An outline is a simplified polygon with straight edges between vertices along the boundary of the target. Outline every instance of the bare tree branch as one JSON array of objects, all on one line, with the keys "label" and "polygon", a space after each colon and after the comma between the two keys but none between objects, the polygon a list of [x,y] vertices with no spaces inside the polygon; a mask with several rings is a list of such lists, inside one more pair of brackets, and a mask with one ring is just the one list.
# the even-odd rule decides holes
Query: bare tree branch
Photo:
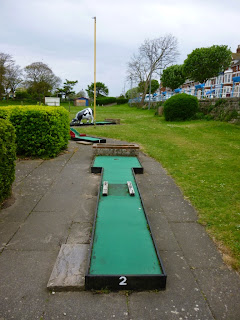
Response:
[{"label": "bare tree branch", "polygon": [[153,74],[157,74],[159,69],[163,69],[175,62],[176,58],[179,54],[177,48],[177,39],[173,36],[169,34],[165,36],[150,40],[146,39],[140,47],[138,51],[138,55],[133,55],[128,65],[127,75],[128,79],[131,79],[137,82],[145,82],[144,90],[141,103],[143,105],[151,77]]}]

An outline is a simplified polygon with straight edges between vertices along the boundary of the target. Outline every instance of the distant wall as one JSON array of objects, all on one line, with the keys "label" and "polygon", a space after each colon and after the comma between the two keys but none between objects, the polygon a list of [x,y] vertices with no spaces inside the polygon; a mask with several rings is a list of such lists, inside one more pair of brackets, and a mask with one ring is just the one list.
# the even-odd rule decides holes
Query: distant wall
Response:
[{"label": "distant wall", "polygon": [[199,100],[199,105],[200,111],[207,115],[208,114],[210,114],[215,120],[228,121],[232,123],[240,123],[240,98],[225,98],[223,99],[209,99]]}]

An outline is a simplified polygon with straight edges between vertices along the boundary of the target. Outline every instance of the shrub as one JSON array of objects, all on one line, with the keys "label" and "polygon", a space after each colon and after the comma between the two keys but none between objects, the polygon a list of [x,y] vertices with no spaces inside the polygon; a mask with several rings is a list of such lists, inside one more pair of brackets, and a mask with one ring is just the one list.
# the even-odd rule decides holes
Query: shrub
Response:
[{"label": "shrub", "polygon": [[16,154],[15,135],[15,131],[13,125],[8,121],[0,118],[0,204],[10,195],[11,191],[11,187],[15,177],[15,164]]},{"label": "shrub", "polygon": [[105,105],[113,103],[117,103],[116,102],[117,99],[114,97],[100,97],[102,98],[97,98],[96,100],[96,104],[99,105]]},{"label": "shrub", "polygon": [[128,102],[129,99],[125,98],[118,98],[116,99],[117,105],[119,105],[124,104]]},{"label": "shrub", "polygon": [[188,95],[189,94],[181,93],[183,94],[178,94],[173,96],[167,100],[164,104],[164,114],[166,121],[184,120],[191,119],[193,118],[198,110],[198,100],[196,97]]},{"label": "shrub", "polygon": [[[69,123],[68,112],[63,107],[35,106],[15,106],[13,107],[4,107],[0,108],[0,114],[8,111],[8,118],[15,128],[16,132],[17,154],[21,155],[37,157],[55,157],[62,149],[66,148],[69,137]],[[2,109],[6,109],[3,112]]]}]

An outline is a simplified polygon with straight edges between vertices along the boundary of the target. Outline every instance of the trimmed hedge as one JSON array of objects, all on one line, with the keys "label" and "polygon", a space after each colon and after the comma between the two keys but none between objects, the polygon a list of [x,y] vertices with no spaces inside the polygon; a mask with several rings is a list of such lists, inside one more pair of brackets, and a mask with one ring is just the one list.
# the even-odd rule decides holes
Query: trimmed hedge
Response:
[{"label": "trimmed hedge", "polygon": [[11,187],[13,182],[15,178],[15,162],[16,156],[15,131],[13,125],[8,121],[0,118],[0,204],[11,194]]},{"label": "trimmed hedge", "polygon": [[12,106],[10,107],[0,107],[0,117],[5,117],[7,112],[8,114],[7,119],[12,123],[16,130],[17,155],[21,155],[37,157],[53,157],[59,154],[59,152],[67,147],[69,136],[69,121],[68,112],[62,107],[36,106]]},{"label": "trimmed hedge", "polygon": [[117,105],[119,105],[127,103],[129,100],[130,99],[124,98],[117,98],[116,102],[117,100]]},{"label": "trimmed hedge", "polygon": [[105,105],[113,103],[117,103],[116,102],[117,99],[114,97],[100,97],[102,98],[97,98],[96,100],[96,104],[102,106],[100,105]]},{"label": "trimmed hedge", "polygon": [[198,110],[198,100],[196,97],[188,95],[189,94],[181,93],[183,94],[178,94],[173,96],[164,102],[164,109],[163,111],[166,121],[177,121],[186,120],[194,118],[195,115]]}]

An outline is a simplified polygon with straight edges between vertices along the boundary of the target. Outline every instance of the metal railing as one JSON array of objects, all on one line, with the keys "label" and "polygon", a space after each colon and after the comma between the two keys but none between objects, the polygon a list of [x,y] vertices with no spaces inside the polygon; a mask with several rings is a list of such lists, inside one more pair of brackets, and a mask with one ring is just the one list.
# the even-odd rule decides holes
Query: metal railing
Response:
[{"label": "metal railing", "polygon": [[[150,101],[153,102],[165,101],[174,95],[180,93],[185,93],[190,95],[195,96],[199,99],[225,98],[240,97],[240,85],[235,85],[235,83],[228,85],[221,83],[222,84],[217,84],[213,86],[210,88],[205,88],[204,85],[197,85],[193,87],[187,88],[180,88],[173,91],[169,91],[161,92],[160,94],[156,94],[150,95]],[[137,103],[141,102],[142,97],[140,96],[129,100],[129,103]],[[148,103],[149,99],[149,97],[148,93],[145,97],[144,102]]]}]

